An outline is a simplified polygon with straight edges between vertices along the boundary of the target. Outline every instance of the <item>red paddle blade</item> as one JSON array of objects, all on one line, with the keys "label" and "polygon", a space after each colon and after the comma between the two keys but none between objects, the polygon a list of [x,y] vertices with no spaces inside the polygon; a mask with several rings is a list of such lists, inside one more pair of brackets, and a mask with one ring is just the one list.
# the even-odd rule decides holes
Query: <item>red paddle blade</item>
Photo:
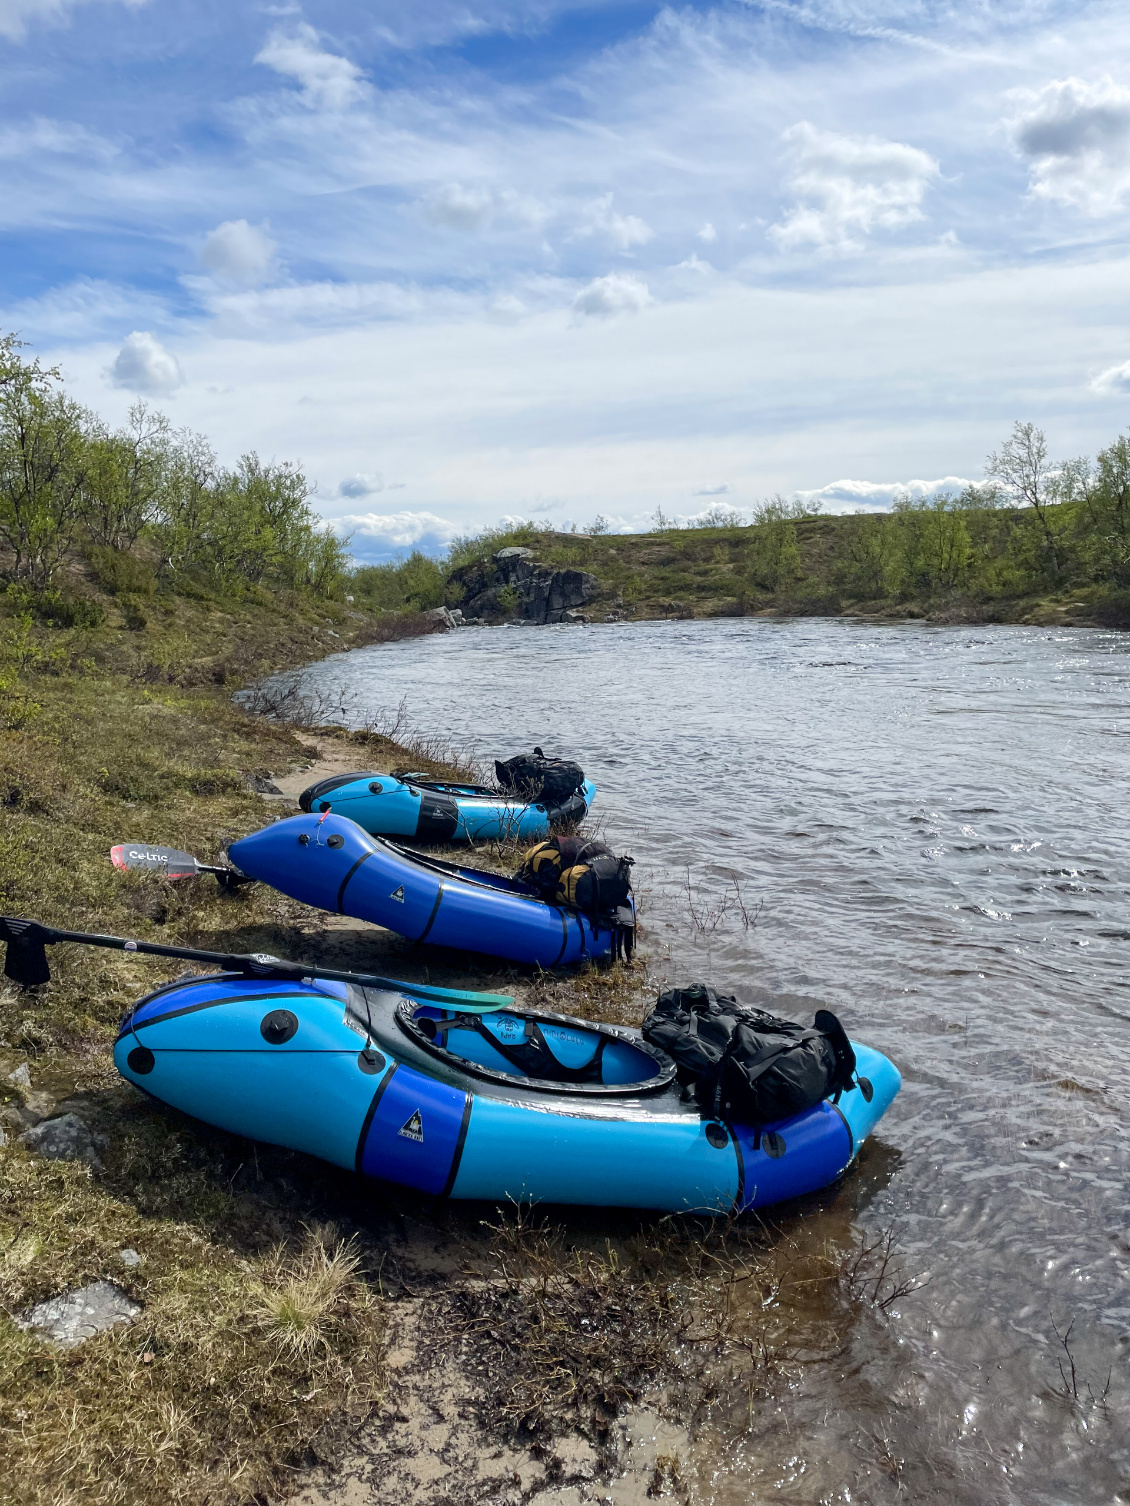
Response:
[{"label": "red paddle blade", "polygon": [[208,870],[201,867],[193,855],[178,850],[146,844],[120,844],[111,848],[110,857],[115,866],[123,870],[146,870],[156,872],[173,879],[194,877]]}]

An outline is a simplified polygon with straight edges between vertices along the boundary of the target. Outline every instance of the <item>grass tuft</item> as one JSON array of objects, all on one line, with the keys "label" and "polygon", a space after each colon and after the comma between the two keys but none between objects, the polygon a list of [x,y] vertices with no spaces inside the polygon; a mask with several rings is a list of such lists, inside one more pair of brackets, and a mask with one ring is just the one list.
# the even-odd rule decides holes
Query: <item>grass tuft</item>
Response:
[{"label": "grass tuft", "polygon": [[259,1320],[281,1351],[308,1361],[317,1351],[331,1352],[334,1326],[355,1300],[366,1300],[363,1287],[358,1278],[360,1258],[352,1243],[338,1240],[327,1246],[323,1230],[311,1231],[297,1256],[290,1255],[285,1248],[278,1248],[269,1259],[260,1295]]}]

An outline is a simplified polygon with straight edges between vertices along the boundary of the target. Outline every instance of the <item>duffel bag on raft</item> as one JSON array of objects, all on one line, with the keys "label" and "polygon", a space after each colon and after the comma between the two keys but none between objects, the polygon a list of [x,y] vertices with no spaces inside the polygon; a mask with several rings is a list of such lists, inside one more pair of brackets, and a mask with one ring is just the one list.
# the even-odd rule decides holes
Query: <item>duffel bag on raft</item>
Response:
[{"label": "duffel bag on raft", "polygon": [[540,802],[550,807],[562,805],[584,786],[584,772],[578,764],[569,760],[546,757],[541,748],[535,748],[532,754],[520,754],[506,761],[496,760],[495,770],[500,788],[530,802]]},{"label": "duffel bag on raft", "polygon": [[[706,1117],[758,1126],[776,1123],[812,1108],[824,1098],[854,1089],[855,1054],[840,1021],[828,1010],[817,1010],[812,1029],[744,1005],[700,983],[685,989],[671,989],[659,995],[655,1008],[642,1024],[643,1038],[675,1058],[681,1078]],[[861,1090],[869,1097],[870,1084],[860,1081]]]},{"label": "duffel bag on raft", "polygon": [[552,903],[566,904],[591,915],[608,915],[629,904],[631,891],[630,872],[633,862],[630,857],[616,857],[603,841],[575,836],[557,835],[539,844],[528,852],[518,877],[537,888],[543,898]]}]

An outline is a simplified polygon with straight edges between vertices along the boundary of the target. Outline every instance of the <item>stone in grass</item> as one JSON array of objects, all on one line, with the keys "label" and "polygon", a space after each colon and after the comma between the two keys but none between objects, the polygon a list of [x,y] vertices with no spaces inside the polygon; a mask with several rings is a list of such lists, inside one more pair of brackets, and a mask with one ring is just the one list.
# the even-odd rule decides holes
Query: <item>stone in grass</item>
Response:
[{"label": "stone in grass", "polygon": [[80,1161],[97,1171],[102,1167],[97,1153],[95,1137],[84,1121],[75,1114],[66,1114],[56,1118],[43,1121],[22,1134],[19,1139],[28,1149],[48,1159],[71,1160]]},{"label": "stone in grass", "polygon": [[28,1063],[24,1062],[8,1074],[7,1080],[12,1083],[21,1087],[28,1088],[31,1084],[30,1074],[29,1070]]},{"label": "stone in grass", "polygon": [[86,1286],[42,1302],[16,1320],[19,1327],[26,1331],[35,1331],[61,1347],[72,1347],[118,1324],[131,1323],[141,1309],[121,1288],[109,1281],[99,1280]]},{"label": "stone in grass", "polygon": [[125,1248],[119,1251],[119,1257],[125,1266],[133,1268],[139,1266],[141,1262],[141,1257],[138,1252],[131,1248]]}]

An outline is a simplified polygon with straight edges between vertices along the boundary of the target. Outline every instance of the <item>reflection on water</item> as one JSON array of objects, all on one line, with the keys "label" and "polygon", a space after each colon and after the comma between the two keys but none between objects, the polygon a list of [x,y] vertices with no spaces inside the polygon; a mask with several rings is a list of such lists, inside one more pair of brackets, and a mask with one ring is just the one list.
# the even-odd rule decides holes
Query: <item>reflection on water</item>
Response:
[{"label": "reflection on water", "polygon": [[[805,1017],[824,1001],[903,1069],[904,1090],[854,1174],[813,1208],[815,1235],[897,1222],[907,1263],[930,1278],[886,1326],[860,1323],[836,1381],[817,1371],[746,1435],[721,1418],[687,1463],[693,1498],[704,1502],[881,1500],[1087,1503],[1112,1500],[1130,1485],[1126,1412],[1130,1333],[1130,1142],[1130,820],[1127,785],[1130,638],[1101,631],[879,627],[837,620],[742,621],[469,631],[354,652],[312,669],[312,678],[355,691],[359,710],[406,703],[417,726],[504,756],[535,743],[580,761],[601,787],[596,814],[613,844],[634,854],[655,981],[708,977],[719,987]],[[748,906],[765,901],[750,930],[731,907],[713,931],[691,923],[687,886],[699,912],[718,907],[737,879]]]}]

